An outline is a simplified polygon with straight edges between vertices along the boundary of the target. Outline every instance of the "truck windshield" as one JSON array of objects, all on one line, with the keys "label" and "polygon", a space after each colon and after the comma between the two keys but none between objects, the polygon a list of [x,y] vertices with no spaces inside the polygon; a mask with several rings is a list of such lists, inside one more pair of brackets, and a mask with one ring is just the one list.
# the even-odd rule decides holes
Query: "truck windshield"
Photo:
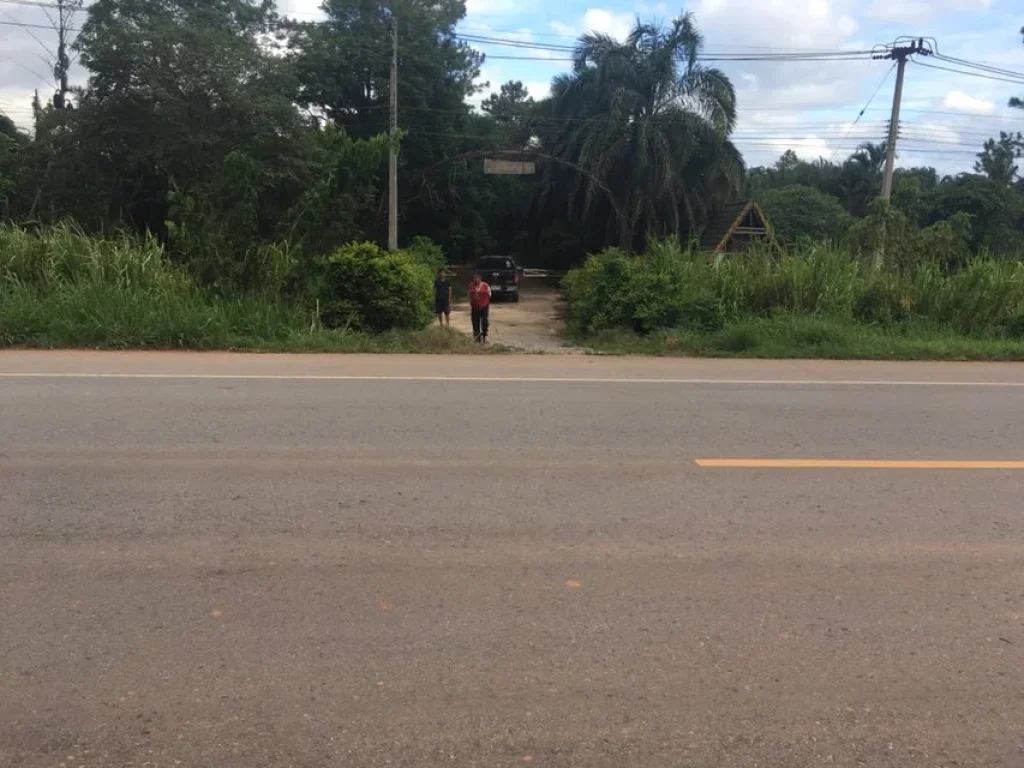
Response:
[{"label": "truck windshield", "polygon": [[503,257],[485,257],[479,261],[476,268],[479,270],[510,270],[514,269],[514,265],[511,259]]}]

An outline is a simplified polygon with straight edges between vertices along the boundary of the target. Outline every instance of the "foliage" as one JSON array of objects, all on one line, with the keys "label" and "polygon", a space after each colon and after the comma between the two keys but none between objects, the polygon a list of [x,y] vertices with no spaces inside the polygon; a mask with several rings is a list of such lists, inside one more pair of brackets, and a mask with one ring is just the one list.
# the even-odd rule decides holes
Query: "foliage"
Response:
[{"label": "foliage", "polygon": [[834,318],[780,315],[764,318],[748,318],[729,323],[719,332],[703,332],[676,330],[662,331],[643,336],[621,331],[608,331],[585,340],[588,346],[599,353],[627,354],[810,359],[817,358],[899,360],[1024,360],[1024,343],[1018,338],[987,338],[967,337],[949,330],[923,323],[909,323],[893,328]]},{"label": "foliage", "polygon": [[969,215],[972,231],[968,247],[975,252],[988,252],[1003,256],[1017,256],[1024,251],[1024,195],[1002,184],[978,176],[964,176],[939,186],[924,198],[924,212],[918,222],[923,225],[929,225],[946,220],[958,213]]},{"label": "foliage", "polygon": [[821,192],[837,199],[851,215],[860,216],[866,213],[872,201],[880,192],[886,149],[886,144],[863,143],[841,166],[823,158],[813,162],[802,161],[791,149],[784,153],[773,167],[767,168],[762,167],[750,169],[747,186],[748,192],[756,197],[768,190],[779,189],[797,185],[816,188]]},{"label": "foliage", "polygon": [[330,256],[325,267],[318,296],[322,321],[326,327],[378,332],[396,329],[415,329],[425,327],[432,319],[430,307],[433,276],[431,269],[415,256],[405,252],[388,253],[372,242],[345,246]]},{"label": "foliage", "polygon": [[[392,20],[397,26],[400,77],[397,85],[404,126],[410,128],[402,143],[399,167],[402,230],[430,235],[449,250],[456,250],[455,237],[464,239],[469,228],[471,243],[458,242],[464,248],[482,247],[488,230],[472,222],[473,203],[487,185],[480,177],[468,188],[457,175],[462,169],[451,159],[468,150],[489,146],[487,142],[466,140],[479,131],[479,121],[472,116],[466,99],[475,92],[474,80],[484,57],[459,40],[454,27],[466,12],[463,0],[396,0],[385,5],[369,0],[329,0],[322,5],[327,18],[322,22],[294,23],[289,26],[291,60],[300,81],[299,103],[321,113],[356,139],[368,139],[388,131]],[[386,213],[383,189],[380,208],[364,229],[364,237],[386,238]]]},{"label": "foliage", "polygon": [[96,240],[67,225],[35,232],[13,227],[0,227],[0,344],[50,344],[80,346],[230,347],[235,336],[258,335],[269,340],[289,334],[298,326],[297,312],[276,299],[255,297],[237,301],[214,301],[184,273],[169,263],[158,243],[151,239],[141,240],[126,236]]},{"label": "foliage", "polygon": [[[1009,104],[1011,107],[1024,109],[1024,99],[1014,97],[1010,99]],[[1024,27],[1021,26],[1020,33],[1023,39],[1024,37]]]},{"label": "foliage", "polygon": [[1014,161],[1024,156],[1024,135],[1019,132],[1015,134],[1001,131],[999,139],[990,139],[985,142],[982,152],[978,155],[979,159],[975,164],[975,172],[986,175],[989,180],[1002,185],[1010,185],[1017,179],[1018,167]]},{"label": "foliage", "polygon": [[[348,330],[324,330],[318,327],[317,318],[298,304],[267,293],[229,298],[212,294],[169,261],[163,249],[153,238],[143,239],[125,235],[102,239],[91,237],[68,225],[34,230],[0,225],[0,346],[137,348],[252,349],[275,351],[331,351],[476,352],[470,340],[461,334],[398,330],[370,335]],[[427,268],[415,264],[412,268],[423,274]]]},{"label": "foliage", "polygon": [[690,13],[673,20],[668,28],[638,22],[623,44],[604,34],[590,33],[581,37],[575,52],[572,74],[555,78],[551,102],[545,106],[538,135],[543,148],[564,162],[548,171],[548,184],[565,196],[552,204],[564,208],[567,199],[569,213],[582,226],[592,226],[626,251],[642,244],[648,234],[684,234],[694,231],[696,222],[703,222],[717,203],[726,201],[741,188],[744,169],[740,154],[728,139],[737,119],[734,87],[721,71],[700,64],[703,40]]},{"label": "foliage", "polygon": [[734,336],[722,342],[729,351],[744,351],[750,338],[743,321],[779,316],[832,318],[848,326],[862,324],[891,328],[915,322],[970,337],[1018,337],[1024,312],[1024,263],[961,256],[950,260],[964,264],[955,270],[944,269],[941,258],[931,258],[936,243],[957,234],[935,229],[921,238],[917,253],[907,252],[903,263],[889,262],[880,270],[873,270],[839,246],[807,244],[778,256],[755,251],[729,257],[717,266],[704,254],[683,248],[671,241],[654,244],[646,253],[630,256],[614,248],[591,257],[582,267],[569,273],[565,281],[572,331],[581,337],[619,329],[643,335],[669,331],[703,334],[726,327]]},{"label": "foliage", "polygon": [[[386,162],[392,26],[396,20],[400,57],[399,215],[402,244],[428,236],[453,263],[468,263],[484,253],[510,253],[526,264],[565,269],[614,244],[629,252],[642,249],[650,235],[686,238],[701,230],[715,210],[741,193],[766,200],[782,240],[842,236],[848,222],[838,209],[870,221],[881,183],[885,144],[863,144],[845,161],[805,161],[788,151],[772,167],[747,170],[731,139],[737,105],[731,82],[703,59],[703,41],[694,18],[686,14],[662,26],[638,21],[624,43],[591,33],[579,39],[571,72],[555,81],[551,97],[532,94],[518,80],[505,83],[475,111],[469,106],[483,59],[455,30],[466,12],[463,0],[327,0],[323,20],[297,22],[280,17],[272,0],[95,0],[82,15],[76,51],[88,79],[74,94],[75,109],[57,109],[37,98],[31,136],[0,114],[0,221],[37,226],[69,221],[97,237],[124,230],[159,241],[168,258],[204,290],[223,297],[284,296],[299,307],[314,290],[326,257],[348,243],[385,240],[387,216]],[[1010,257],[1024,249],[1024,179],[1011,184],[1020,137],[1008,134],[988,142],[978,161],[983,176],[941,177],[931,168],[897,169],[892,205],[905,219],[906,232],[884,235],[914,254],[928,237],[946,268],[967,263],[954,216],[970,217],[969,251]],[[537,176],[505,177],[484,174],[483,160],[494,153],[521,153],[537,162]],[[856,232],[861,253],[873,236],[864,222]]]},{"label": "foliage", "polygon": [[428,269],[433,276],[445,266],[447,262],[442,248],[428,238],[421,236],[416,236],[406,251],[411,258]]},{"label": "foliage", "polygon": [[756,198],[768,219],[779,242],[792,244],[803,238],[818,240],[836,240],[843,237],[850,224],[851,218],[836,199],[808,186],[796,185],[765,191]]}]

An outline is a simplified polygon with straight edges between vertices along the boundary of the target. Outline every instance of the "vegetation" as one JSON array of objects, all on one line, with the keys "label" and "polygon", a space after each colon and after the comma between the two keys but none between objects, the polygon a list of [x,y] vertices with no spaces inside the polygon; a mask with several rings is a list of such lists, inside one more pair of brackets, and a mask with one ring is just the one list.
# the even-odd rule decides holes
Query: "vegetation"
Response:
[{"label": "vegetation", "polygon": [[781,253],[763,251],[715,264],[704,254],[683,248],[675,241],[654,242],[644,254],[631,256],[615,248],[594,256],[565,280],[572,334],[599,349],[702,354],[851,357],[973,357],[1024,358],[1024,262],[976,257],[951,270],[943,258],[935,258],[934,238],[907,246],[904,260],[877,271],[870,266],[870,248],[858,254],[851,246],[807,245]]},{"label": "vegetation", "polygon": [[[273,0],[97,0],[81,11],[74,52],[89,74],[85,85],[36,102],[33,130],[27,133],[0,114],[0,343],[117,346],[361,347],[376,339],[428,339],[430,276],[445,262],[466,263],[487,252],[514,253],[526,266],[582,267],[568,282],[576,334],[630,331],[650,340],[664,333],[722,334],[738,323],[773,323],[787,315],[894,332],[912,326],[993,339],[1012,337],[1017,261],[1024,248],[1024,182],[1020,180],[1021,135],[1004,133],[981,146],[974,173],[945,178],[931,168],[901,169],[888,207],[878,203],[885,145],[865,144],[844,162],[805,161],[788,151],[771,167],[748,169],[732,140],[739,104],[729,78],[707,63],[696,19],[687,13],[661,26],[639,20],[623,40],[587,33],[575,45],[570,73],[555,79],[550,97],[536,98],[519,82],[505,83],[476,110],[469,105],[484,58],[455,31],[465,12],[463,0],[325,0],[321,22],[300,22],[280,16]],[[786,254],[729,260],[719,268],[667,242],[693,242],[721,208],[739,196],[760,201]],[[383,253],[388,215],[385,173],[390,149],[399,150],[401,253]],[[398,85],[403,128],[396,139],[387,135],[391,24],[403,42]],[[536,177],[485,175],[482,158],[503,153],[537,160]],[[953,300],[972,279],[989,292],[990,315]],[[872,254],[885,254],[885,269],[875,274],[861,264]]]},{"label": "vegetation", "polygon": [[[312,351],[471,351],[473,347],[462,335],[421,330],[430,321],[430,269],[415,252],[384,254],[374,244],[343,247],[323,264],[305,301],[271,290],[228,298],[198,284],[184,269],[172,264],[154,238],[142,240],[129,236],[93,238],[65,225],[34,232],[22,228],[0,227],[0,345],[131,348],[136,347],[206,349],[215,348]],[[286,251],[274,255],[281,285],[291,284],[296,275],[288,269],[295,264]],[[358,260],[358,283],[346,282],[345,265]],[[383,291],[366,290],[369,281],[387,281]],[[393,297],[393,304],[384,304],[386,296]]]},{"label": "vegetation", "polygon": [[732,197],[742,188],[743,164],[738,151],[727,139],[736,122],[736,95],[724,73],[699,63],[703,40],[690,13],[674,20],[669,28],[638,23],[623,44],[604,34],[588,33],[581,38],[575,53],[572,74],[555,78],[552,98],[541,112],[538,134],[543,145],[564,162],[550,167],[551,190],[569,191],[554,202],[556,209],[568,200],[570,222],[602,235],[605,241],[629,250],[641,245],[648,234],[681,234],[695,231],[699,223],[706,221],[716,202]]}]

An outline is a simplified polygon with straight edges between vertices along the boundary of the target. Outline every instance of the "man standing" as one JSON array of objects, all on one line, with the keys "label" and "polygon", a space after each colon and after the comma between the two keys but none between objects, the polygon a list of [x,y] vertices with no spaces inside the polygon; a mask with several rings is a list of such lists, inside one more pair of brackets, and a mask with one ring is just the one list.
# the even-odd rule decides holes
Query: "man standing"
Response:
[{"label": "man standing", "polygon": [[469,291],[474,340],[486,344],[489,330],[489,306],[491,298],[491,288],[482,278],[481,274],[475,273],[471,281]]},{"label": "man standing", "polygon": [[445,270],[442,268],[438,273],[437,277],[434,283],[434,306],[439,326],[443,328],[447,327],[450,328],[450,317],[453,291],[452,286],[447,277]]}]

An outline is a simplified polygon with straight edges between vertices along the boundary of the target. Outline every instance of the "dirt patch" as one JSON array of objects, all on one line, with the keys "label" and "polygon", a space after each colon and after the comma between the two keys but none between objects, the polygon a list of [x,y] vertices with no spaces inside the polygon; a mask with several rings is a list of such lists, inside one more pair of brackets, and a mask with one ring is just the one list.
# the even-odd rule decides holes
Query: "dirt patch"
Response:
[{"label": "dirt patch", "polygon": [[[515,303],[498,299],[492,303],[490,317],[490,340],[492,344],[499,344],[528,351],[565,353],[576,350],[563,338],[565,326],[565,305],[559,290],[540,279],[526,278],[520,302]],[[457,291],[456,302],[453,308],[452,327],[471,336],[472,331],[469,304],[465,294]]]}]

